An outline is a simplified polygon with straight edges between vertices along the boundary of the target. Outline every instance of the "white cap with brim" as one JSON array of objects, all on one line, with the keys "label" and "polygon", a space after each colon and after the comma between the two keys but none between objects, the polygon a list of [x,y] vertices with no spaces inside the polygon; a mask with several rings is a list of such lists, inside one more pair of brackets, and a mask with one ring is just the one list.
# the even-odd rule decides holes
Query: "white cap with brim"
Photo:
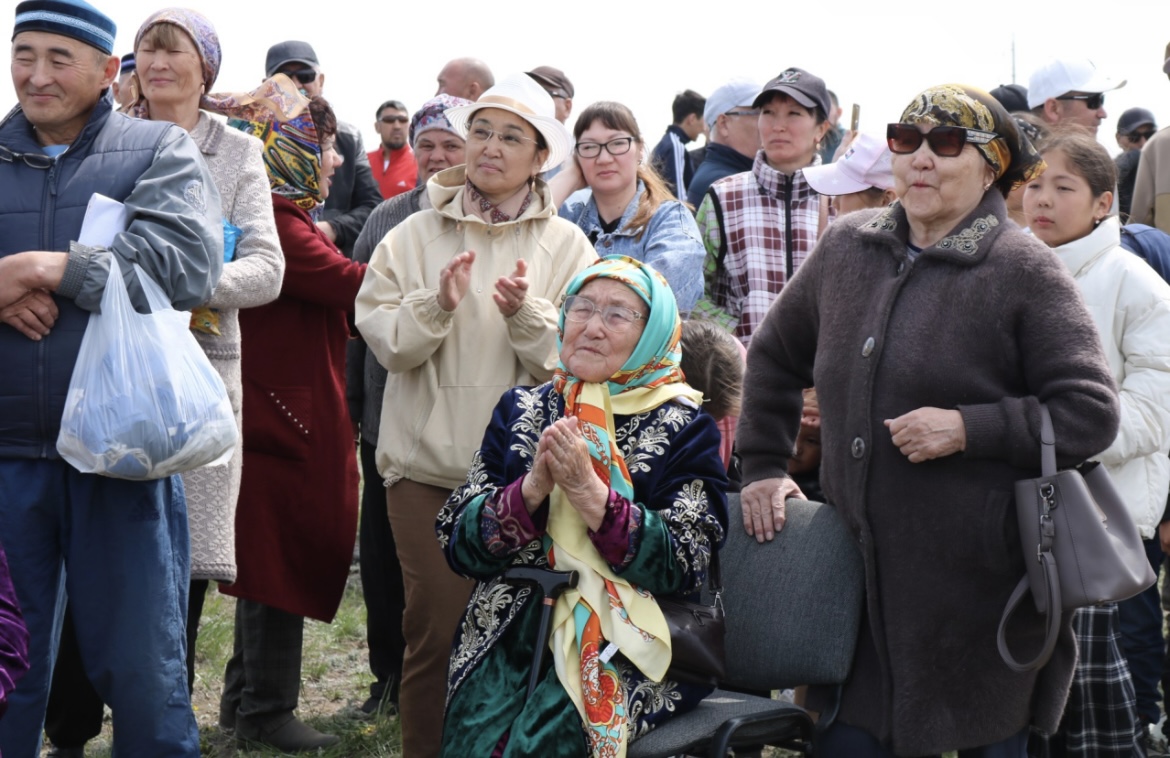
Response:
[{"label": "white cap with brim", "polygon": [[1125,86],[1126,80],[1117,80],[1101,72],[1092,61],[1086,58],[1077,59],[1054,59],[1043,65],[1032,74],[1028,86],[1028,108],[1035,108],[1043,104],[1050,98],[1057,98],[1072,92],[1095,94],[1111,91]]},{"label": "white cap with brim", "polygon": [[841,158],[833,163],[807,167],[802,170],[803,175],[813,189],[821,195],[836,196],[851,194],[874,187],[882,190],[893,189],[892,155],[885,141],[864,133],[858,135]]},{"label": "white cap with brim", "polygon": [[706,100],[703,117],[709,129],[713,129],[717,118],[728,111],[740,108],[751,109],[753,102],[760,90],[760,85],[756,81],[744,78],[732,80],[716,89]]},{"label": "white cap with brim", "polygon": [[526,74],[520,73],[510,75],[484,92],[475,103],[450,108],[445,111],[447,119],[458,134],[466,139],[469,130],[468,121],[473,113],[486,108],[495,108],[509,112],[529,122],[545,139],[549,152],[541,170],[545,171],[560,165],[569,155],[572,143],[571,136],[564,126],[555,117],[555,103],[549,94],[533,79]]}]

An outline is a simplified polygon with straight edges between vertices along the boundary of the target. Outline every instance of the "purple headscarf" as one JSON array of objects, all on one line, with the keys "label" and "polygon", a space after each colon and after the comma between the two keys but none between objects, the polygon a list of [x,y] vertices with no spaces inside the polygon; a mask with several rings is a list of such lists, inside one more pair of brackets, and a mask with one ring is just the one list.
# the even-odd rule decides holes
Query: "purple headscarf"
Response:
[{"label": "purple headscarf", "polygon": [[[148,17],[137,32],[134,42],[135,54],[142,39],[152,27],[164,23],[171,24],[179,28],[192,39],[200,57],[202,68],[202,78],[205,93],[210,92],[220,69],[222,53],[220,43],[214,27],[208,19],[196,11],[183,8],[174,7],[160,10]],[[149,118],[148,105],[141,94],[138,101],[131,109],[131,114],[140,118]]]},{"label": "purple headscarf", "polygon": [[423,132],[433,130],[447,131],[463,140],[463,136],[452,127],[445,114],[446,109],[457,106],[469,105],[472,101],[444,94],[440,94],[424,103],[411,119],[409,130],[409,144],[414,147],[417,136]]}]

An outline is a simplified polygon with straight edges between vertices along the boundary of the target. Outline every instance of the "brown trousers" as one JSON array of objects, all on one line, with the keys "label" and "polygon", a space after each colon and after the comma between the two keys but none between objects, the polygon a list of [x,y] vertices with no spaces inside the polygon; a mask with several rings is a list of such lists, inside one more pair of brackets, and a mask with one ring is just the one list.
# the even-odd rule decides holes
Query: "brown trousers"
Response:
[{"label": "brown trousers", "polygon": [[436,516],[450,494],[449,490],[401,479],[387,489],[388,513],[402,570],[405,593],[403,632],[406,644],[399,698],[404,756],[411,758],[437,758],[440,752],[448,670],[454,634],[468,602],[473,583],[455,574],[447,565],[435,533]]}]

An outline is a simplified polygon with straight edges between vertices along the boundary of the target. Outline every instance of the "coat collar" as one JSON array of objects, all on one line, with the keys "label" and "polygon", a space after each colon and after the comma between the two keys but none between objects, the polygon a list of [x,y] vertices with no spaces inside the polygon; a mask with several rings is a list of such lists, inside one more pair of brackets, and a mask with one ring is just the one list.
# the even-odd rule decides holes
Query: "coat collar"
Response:
[{"label": "coat collar", "polygon": [[[752,171],[763,193],[776,198],[783,199],[786,190],[791,193],[790,197],[792,201],[802,201],[816,194],[805,179],[802,170],[798,170],[790,177],[770,167],[767,162],[764,151],[761,149],[757,154],[752,167]],[[810,165],[820,165],[821,160],[818,154]]]},{"label": "coat collar", "polygon": [[[465,180],[465,166],[461,165],[443,170],[430,178],[427,183],[427,196],[433,208],[443,215],[456,221],[486,224],[479,216],[465,214],[463,207],[463,196]],[[533,191],[535,196],[529,206],[521,216],[498,226],[506,225],[538,218],[548,218],[557,215],[557,209],[552,200],[551,190],[543,180],[537,179]]]},{"label": "coat collar", "polygon": [[205,111],[200,111],[199,118],[191,136],[197,144],[202,154],[207,155],[212,155],[216,154],[225,132],[225,126],[220,120],[211,118]]},{"label": "coat collar", "polygon": [[[595,233],[599,235],[603,232],[596,202],[591,193],[587,201],[583,205],[577,223],[584,233],[589,236]],[[619,236],[634,236],[640,233],[641,229],[628,230],[627,226],[637,211],[645,186],[642,181],[638,180],[635,194],[622,215],[616,229],[613,234]]]},{"label": "coat collar", "polygon": [[1120,224],[1116,216],[1112,216],[1105,219],[1088,235],[1055,248],[1054,251],[1075,278],[1079,278],[1085,273],[1107,252],[1120,245]]},{"label": "coat collar", "polygon": [[[993,188],[986,193],[976,208],[949,233],[932,246],[924,249],[920,255],[950,261],[960,265],[976,265],[985,258],[994,245],[997,238],[1009,226],[1004,199],[997,189]],[[896,257],[903,258],[907,256],[909,228],[904,209],[898,200],[859,228],[863,234],[890,244]]]},{"label": "coat collar", "polygon": [[[36,141],[34,130],[18,103],[9,112],[0,123],[0,143],[17,152],[32,152],[41,150],[41,145]],[[111,98],[108,89],[102,93],[81,132],[61,157],[81,149],[93,141],[113,111]]]}]

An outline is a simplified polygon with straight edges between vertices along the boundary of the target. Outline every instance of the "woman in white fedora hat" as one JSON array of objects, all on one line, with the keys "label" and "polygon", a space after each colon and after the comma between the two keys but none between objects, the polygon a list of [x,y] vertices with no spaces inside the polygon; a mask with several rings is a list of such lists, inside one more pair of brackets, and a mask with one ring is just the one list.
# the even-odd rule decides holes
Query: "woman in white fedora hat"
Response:
[{"label": "woman in white fedora hat", "polygon": [[448,121],[466,140],[465,165],[444,170],[429,179],[426,192],[431,208],[414,214],[392,230],[375,249],[356,302],[357,327],[388,374],[376,460],[387,491],[388,512],[402,566],[406,596],[403,629],[407,645],[399,694],[404,756],[428,758],[439,753],[451,640],[469,597],[472,583],[453,574],[447,565],[435,535],[435,519],[453,489],[463,484],[499,396],[513,386],[538,384],[550,379],[557,364],[558,304],[571,278],[596,258],[593,248],[578,227],[559,217],[549,187],[537,176],[568,157],[572,140],[556,118],[553,99],[530,77],[517,73],[487,90],[476,103],[446,110]]}]

